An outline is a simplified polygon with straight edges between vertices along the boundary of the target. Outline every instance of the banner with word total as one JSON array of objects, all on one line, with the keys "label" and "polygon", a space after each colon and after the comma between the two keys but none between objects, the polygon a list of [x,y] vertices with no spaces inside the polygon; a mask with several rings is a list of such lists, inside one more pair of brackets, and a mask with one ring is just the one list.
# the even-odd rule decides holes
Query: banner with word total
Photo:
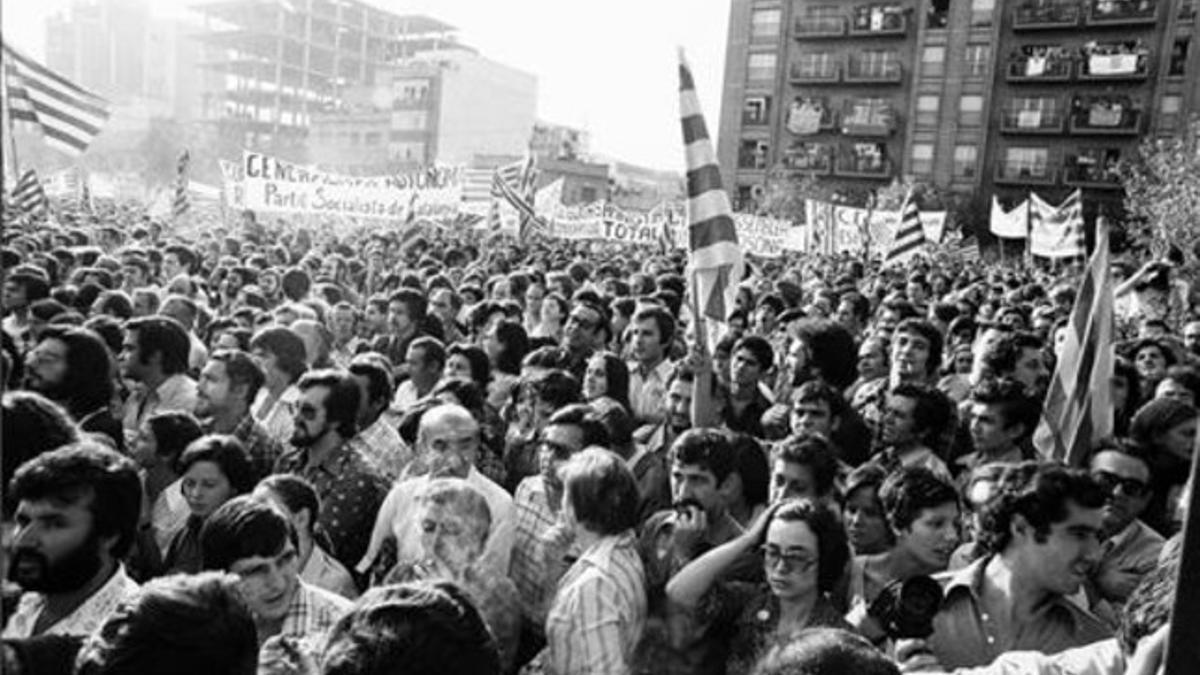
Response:
[{"label": "banner with word total", "polygon": [[295,164],[257,152],[244,151],[241,164],[244,206],[253,210],[384,219],[401,219],[405,217],[411,204],[419,217],[451,217],[457,214],[462,200],[462,177],[460,169],[436,167],[396,175],[359,177],[333,173]]}]

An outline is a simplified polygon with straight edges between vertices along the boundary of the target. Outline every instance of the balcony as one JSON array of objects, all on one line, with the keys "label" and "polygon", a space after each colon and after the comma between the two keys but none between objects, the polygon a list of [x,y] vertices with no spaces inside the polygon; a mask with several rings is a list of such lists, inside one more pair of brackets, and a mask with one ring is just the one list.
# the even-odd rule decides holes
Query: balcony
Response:
[{"label": "balcony", "polygon": [[814,39],[843,37],[846,32],[846,23],[843,17],[802,16],[797,18],[794,25],[794,33],[797,39]]},{"label": "balcony", "polygon": [[800,136],[807,136],[834,129],[836,125],[836,116],[823,99],[809,100],[796,99],[789,108],[786,120],[784,125],[790,133]]},{"label": "balcony", "polygon": [[875,156],[843,155],[838,159],[834,174],[841,177],[889,180],[893,174],[892,160]]},{"label": "balcony", "polygon": [[830,59],[818,62],[796,63],[791,65],[789,71],[789,80],[794,84],[811,84],[834,83],[839,81],[841,73],[840,64]]},{"label": "balcony", "polygon": [[1013,135],[1062,134],[1064,125],[1064,115],[1060,110],[1054,109],[1009,109],[1002,112],[1000,132],[1006,134]]},{"label": "balcony", "polygon": [[1065,82],[1071,80],[1072,68],[1072,62],[1065,57],[1022,57],[1010,60],[1006,72],[1006,80],[1011,83]]},{"label": "balcony", "polygon": [[891,136],[897,128],[897,123],[894,111],[890,108],[879,108],[857,105],[851,100],[846,106],[842,118],[842,133],[846,135],[865,137],[877,137],[886,138]]},{"label": "balcony", "polygon": [[815,175],[829,175],[833,169],[832,152],[828,146],[799,144],[787,150],[783,159],[783,165],[788,170]]},{"label": "balcony", "polygon": [[1051,186],[1057,184],[1057,171],[1045,165],[1038,165],[1025,162],[1011,162],[1002,160],[997,163],[995,171],[994,182],[998,184],[1023,185],[1040,185]]},{"label": "balcony", "polygon": [[1102,168],[1094,165],[1082,163],[1077,163],[1073,166],[1067,166],[1064,171],[1064,182],[1067,186],[1085,188],[1107,190],[1120,190],[1124,187],[1116,170]]},{"label": "balcony", "polygon": [[1136,136],[1140,134],[1142,125],[1142,111],[1128,106],[1108,107],[1094,104],[1090,107],[1072,114],[1069,123],[1069,132],[1078,135],[1097,135]]},{"label": "balcony", "polygon": [[899,84],[903,78],[903,70],[901,64],[895,61],[887,61],[856,59],[851,59],[845,78],[845,83],[856,84]]},{"label": "balcony", "polygon": [[1081,12],[1078,2],[1057,2],[1048,5],[1040,2],[1026,4],[1013,10],[1013,31],[1022,31],[1068,29],[1078,26]]},{"label": "balcony", "polygon": [[882,7],[861,7],[855,9],[853,20],[850,25],[849,32],[851,36],[862,37],[880,37],[903,36],[907,33],[908,26],[907,15],[897,9],[890,12]]},{"label": "balcony", "polygon": [[1080,64],[1078,79],[1082,81],[1134,81],[1147,79],[1149,74],[1150,56],[1144,53],[1120,53],[1118,54],[1093,54],[1085,56]]},{"label": "balcony", "polygon": [[1157,20],[1157,7],[1158,3],[1154,0],[1091,0],[1085,20],[1089,26],[1125,26],[1154,24]]}]

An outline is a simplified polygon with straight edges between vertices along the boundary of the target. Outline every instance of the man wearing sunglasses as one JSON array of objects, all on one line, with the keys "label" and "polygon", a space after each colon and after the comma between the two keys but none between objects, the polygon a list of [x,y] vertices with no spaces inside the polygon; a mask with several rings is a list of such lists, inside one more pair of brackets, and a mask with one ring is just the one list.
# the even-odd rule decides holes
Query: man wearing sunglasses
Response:
[{"label": "man wearing sunglasses", "polygon": [[1115,603],[1123,603],[1144,575],[1155,569],[1164,542],[1163,537],[1138,519],[1152,497],[1150,466],[1144,451],[1136,445],[1112,443],[1102,446],[1094,453],[1090,463],[1091,475],[1107,494],[1103,510],[1101,558],[1089,577],[1103,598]]}]

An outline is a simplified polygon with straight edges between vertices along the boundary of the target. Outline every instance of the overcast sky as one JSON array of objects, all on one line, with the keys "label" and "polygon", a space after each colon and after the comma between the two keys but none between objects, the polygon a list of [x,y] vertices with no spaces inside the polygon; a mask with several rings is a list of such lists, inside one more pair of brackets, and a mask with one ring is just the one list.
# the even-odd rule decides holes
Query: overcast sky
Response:
[{"label": "overcast sky", "polygon": [[[698,92],[713,134],[717,128],[729,0],[606,0],[597,3],[578,0],[368,0],[370,4],[398,13],[425,13],[459,27],[461,40],[479,49],[485,56],[532,73],[538,77],[538,116],[543,120],[586,128],[592,134],[592,151],[659,169],[684,170],[678,115],[676,47],[683,46],[694,71]],[[0,0],[4,37],[37,57],[44,53],[44,18],[69,7],[70,0]],[[155,13],[187,16],[187,7],[204,0],[152,0]]]}]

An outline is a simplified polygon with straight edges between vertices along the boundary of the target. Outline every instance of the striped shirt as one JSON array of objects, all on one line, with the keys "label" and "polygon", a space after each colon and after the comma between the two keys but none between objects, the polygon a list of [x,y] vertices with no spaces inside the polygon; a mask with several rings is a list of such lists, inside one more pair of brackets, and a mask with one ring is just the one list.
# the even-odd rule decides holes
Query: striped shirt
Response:
[{"label": "striped shirt", "polygon": [[[555,579],[548,578],[550,572],[546,569],[545,544],[542,538],[558,521],[558,513],[550,506],[544,477],[539,475],[526,478],[518,486],[514,500],[515,514],[515,535],[509,576],[515,584],[521,598],[523,616],[539,625],[544,623],[549,601],[553,599]],[[572,547],[571,551],[562,551],[564,555],[578,555],[579,551]]]},{"label": "striped shirt", "polygon": [[605,673],[620,674],[632,672],[633,653],[645,625],[647,609],[643,566],[637,552],[633,532],[607,537],[592,545],[564,575],[546,621],[547,649],[545,662],[554,675]]}]

